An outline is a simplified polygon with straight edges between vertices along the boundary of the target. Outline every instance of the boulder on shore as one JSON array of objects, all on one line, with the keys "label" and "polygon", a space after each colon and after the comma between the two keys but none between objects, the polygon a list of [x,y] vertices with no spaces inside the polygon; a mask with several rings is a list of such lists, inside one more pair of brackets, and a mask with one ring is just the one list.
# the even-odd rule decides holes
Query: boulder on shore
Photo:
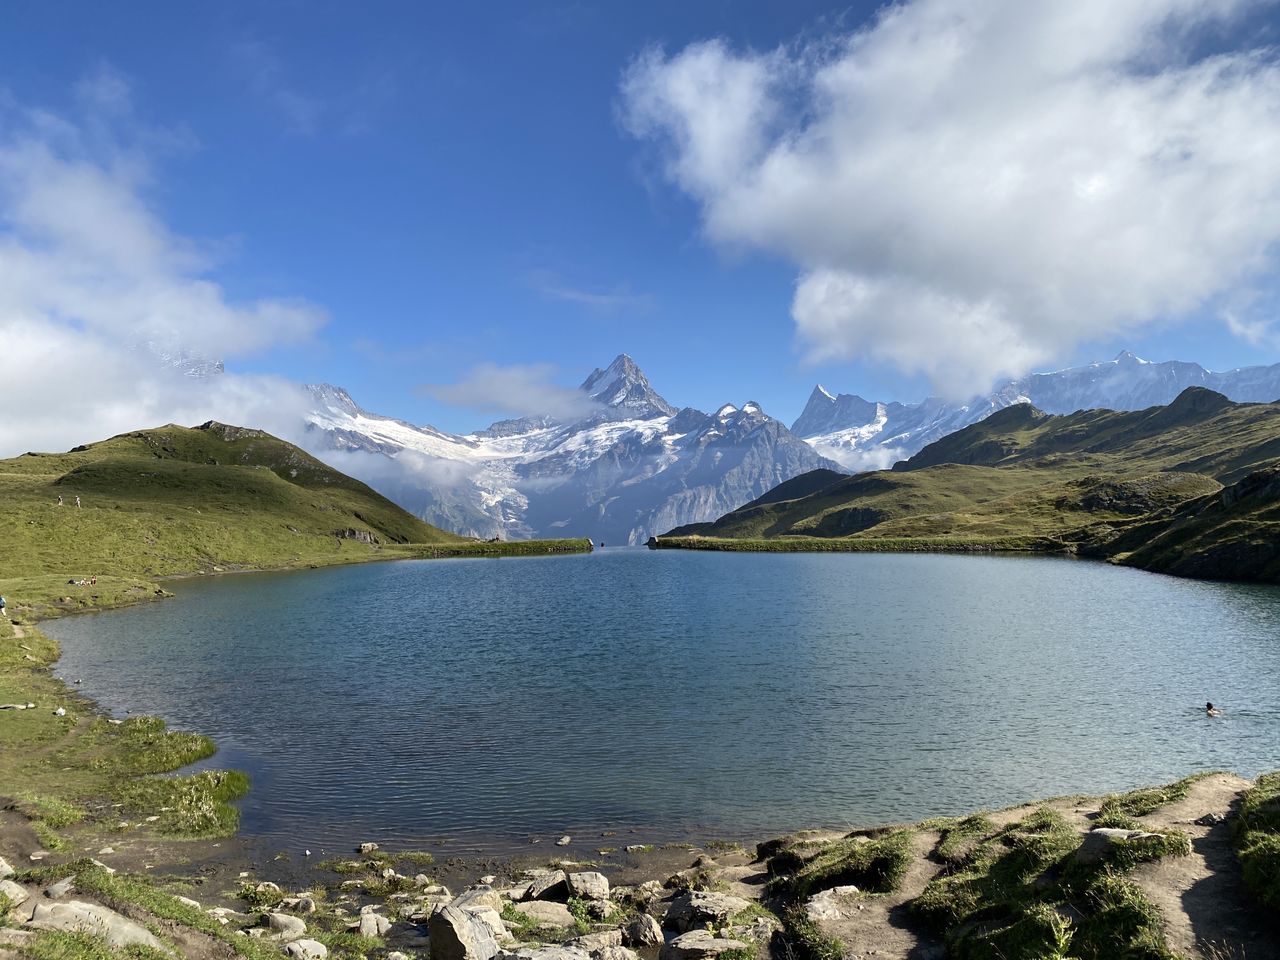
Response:
[{"label": "boulder on shore", "polygon": [[660,952],[658,960],[703,960],[716,957],[730,950],[745,950],[749,948],[748,944],[737,940],[717,937],[708,930],[698,929],[682,934],[665,945]]},{"label": "boulder on shore", "polygon": [[499,946],[490,928],[470,913],[450,905],[445,905],[434,911],[428,921],[430,953],[432,960],[491,960],[499,951]]},{"label": "boulder on shore", "polygon": [[570,896],[592,901],[608,901],[610,893],[609,881],[602,873],[592,871],[588,872],[568,873],[567,878],[567,885]]},{"label": "boulder on shore", "polygon": [[513,908],[519,913],[540,924],[555,927],[567,928],[573,926],[575,921],[573,916],[564,904],[546,900],[534,900],[514,904]]},{"label": "boulder on shore", "polygon": [[78,901],[68,901],[50,904],[36,904],[28,924],[37,929],[89,933],[103,938],[110,947],[118,949],[134,945],[146,946],[159,951],[165,949],[160,941],[141,925],[104,906]]},{"label": "boulder on shore", "polygon": [[694,891],[678,897],[673,900],[664,918],[663,925],[680,932],[722,925],[732,917],[750,907],[750,901],[727,894],[704,891]]}]

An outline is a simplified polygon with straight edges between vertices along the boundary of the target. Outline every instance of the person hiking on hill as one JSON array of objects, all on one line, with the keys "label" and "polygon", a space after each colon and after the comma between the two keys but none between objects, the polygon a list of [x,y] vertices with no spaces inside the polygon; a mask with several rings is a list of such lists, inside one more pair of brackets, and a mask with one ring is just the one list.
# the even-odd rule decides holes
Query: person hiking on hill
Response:
[{"label": "person hiking on hill", "polygon": [[0,619],[7,618],[6,606],[6,602],[4,597],[0,595]]},{"label": "person hiking on hill", "polygon": [[1206,702],[1206,715],[1210,717],[1217,717],[1222,715],[1222,710],[1214,706],[1212,702]]},{"label": "person hiking on hill", "polygon": [[64,499],[63,495],[59,494],[57,498],[57,505],[61,507],[64,505]]},{"label": "person hiking on hill", "polygon": [[75,504],[76,508],[81,508],[81,500],[78,494],[75,498]]}]

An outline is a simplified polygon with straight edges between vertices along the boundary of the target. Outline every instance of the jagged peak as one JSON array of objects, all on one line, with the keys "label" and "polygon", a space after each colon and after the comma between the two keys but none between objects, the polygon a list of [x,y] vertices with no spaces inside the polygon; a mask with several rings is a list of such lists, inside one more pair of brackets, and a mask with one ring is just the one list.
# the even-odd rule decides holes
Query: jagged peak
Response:
[{"label": "jagged peak", "polygon": [[763,415],[763,411],[760,405],[756,401],[750,400],[745,403],[741,409],[741,413],[752,415]]},{"label": "jagged peak", "polygon": [[730,403],[726,403],[719,408],[714,415],[718,419],[720,419],[731,416],[738,412],[738,408]]},{"label": "jagged peak", "polygon": [[653,389],[644,373],[628,354],[620,353],[605,369],[595,368],[579,388],[602,406],[620,409],[643,418],[674,414],[677,410],[672,406]]},{"label": "jagged peak", "polygon": [[817,383],[810,395],[807,405],[825,401],[833,404],[836,400],[836,396],[827,390],[822,384]]},{"label": "jagged peak", "polygon": [[1143,365],[1148,364],[1151,362],[1137,356],[1129,350],[1121,350],[1112,361],[1118,364],[1124,364]]}]

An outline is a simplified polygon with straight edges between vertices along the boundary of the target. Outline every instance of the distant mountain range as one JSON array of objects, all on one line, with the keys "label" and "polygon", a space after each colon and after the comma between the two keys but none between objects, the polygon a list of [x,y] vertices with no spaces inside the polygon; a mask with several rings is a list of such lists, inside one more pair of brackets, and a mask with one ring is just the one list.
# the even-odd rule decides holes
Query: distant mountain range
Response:
[{"label": "distant mountain range", "polygon": [[1214,373],[1195,363],[1176,361],[1152,363],[1125,351],[1112,360],[1054,372],[1034,374],[1009,382],[990,394],[959,405],[934,397],[915,403],[869,401],[852,394],[832,395],[819,384],[791,430],[821,454],[851,471],[886,468],[917,453],[929,444],[1011,405],[1028,402],[1045,413],[1066,414],[1085,409],[1137,410],[1170,403],[1187,387],[1205,387],[1238,402],[1269,402],[1280,399],[1280,365],[1250,367]]},{"label": "distant mountain range", "polygon": [[869,401],[853,394],[832,394],[818,385],[790,430],[755,404],[725,405],[711,415],[691,408],[678,409],[659,394],[633,360],[624,353],[582,382],[583,413],[565,421],[546,415],[500,421],[474,433],[458,435],[369,412],[338,386],[310,386],[314,406],[307,418],[308,446],[429,522],[468,536],[513,538],[583,536],[614,544],[639,544],[676,527],[711,521],[768,493],[773,487],[814,470],[853,472],[886,468],[919,452],[928,445],[1013,405],[1027,402],[1048,413],[1069,413],[1082,409],[1135,410],[1168,403],[1189,386],[1209,388],[1235,401],[1269,401],[1280,398],[1280,365],[1213,373],[1193,362],[1149,363],[1125,351],[1111,361],[1021,378],[966,404],[931,398],[915,403]]},{"label": "distant mountain range", "polygon": [[623,353],[604,369],[597,369],[581,384],[586,414],[566,423],[547,416],[502,421],[463,437],[364,411],[343,389],[329,385],[310,386],[315,405],[307,420],[316,447],[359,456],[342,457],[343,469],[362,478],[428,522],[467,535],[502,538],[588,536],[608,544],[641,544],[653,535],[682,524],[713,519],[793,477],[815,469],[836,467],[754,403],[724,406],[711,415],[691,408],[677,409],[658,394],[633,360]]}]

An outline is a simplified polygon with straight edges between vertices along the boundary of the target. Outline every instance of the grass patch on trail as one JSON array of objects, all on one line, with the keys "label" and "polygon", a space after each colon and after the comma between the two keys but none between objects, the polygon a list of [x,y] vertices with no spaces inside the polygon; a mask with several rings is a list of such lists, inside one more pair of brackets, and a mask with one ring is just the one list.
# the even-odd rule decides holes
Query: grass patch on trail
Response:
[{"label": "grass patch on trail", "polygon": [[1192,785],[1213,775],[1212,771],[1191,775],[1167,786],[1134,790],[1127,793],[1107,796],[1100,807],[1096,826],[1129,829],[1140,829],[1134,818],[1145,816],[1163,807],[1186,798]]},{"label": "grass patch on trail", "polygon": [[1259,776],[1254,787],[1244,793],[1234,828],[1234,842],[1243,870],[1245,884],[1255,898],[1273,910],[1280,910],[1280,771]]},{"label": "grass patch on trail", "polygon": [[[1103,858],[1086,865],[1075,856],[1084,837],[1054,808],[1042,807],[1002,829],[978,814],[943,827],[937,853],[948,871],[931,882],[911,904],[911,912],[946,937],[950,956],[958,960],[1044,960],[1050,958],[1089,960],[1172,960],[1173,955],[1164,944],[1160,915],[1125,872],[1138,863],[1190,852],[1189,840],[1181,833],[1110,844]],[[1155,802],[1151,796],[1131,799],[1127,809],[1138,809]]]},{"label": "grass patch on trail", "polygon": [[857,835],[815,846],[809,845],[782,851],[770,862],[770,872],[776,874],[770,882],[770,891],[798,901],[835,886],[855,885],[867,893],[889,893],[897,888],[912,860],[911,841],[914,830],[896,830],[875,838]]}]

